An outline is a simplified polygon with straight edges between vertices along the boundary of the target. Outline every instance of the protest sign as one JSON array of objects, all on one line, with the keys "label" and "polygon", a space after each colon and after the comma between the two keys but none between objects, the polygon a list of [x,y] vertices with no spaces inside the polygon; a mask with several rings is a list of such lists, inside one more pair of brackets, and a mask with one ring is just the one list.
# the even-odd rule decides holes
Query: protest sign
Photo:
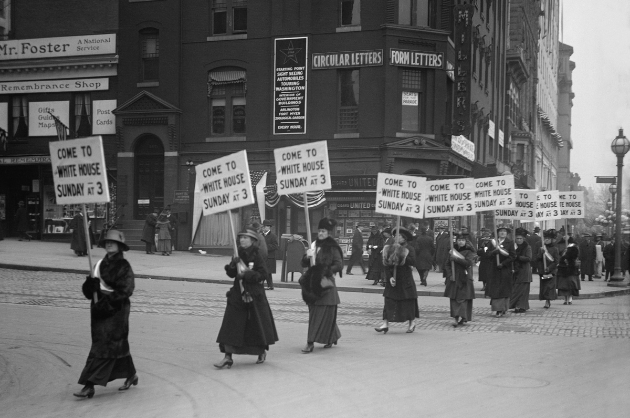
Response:
[{"label": "protest sign", "polygon": [[535,219],[537,221],[543,221],[557,219],[561,219],[560,214],[559,193],[556,189],[552,191],[547,191],[537,192],[537,197]]},{"label": "protest sign", "polygon": [[202,204],[203,215],[205,216],[249,205],[254,203],[254,196],[252,190],[246,151],[245,150],[195,166],[198,180],[200,197]]},{"label": "protest sign", "polygon": [[109,203],[109,191],[101,136],[83,138],[64,141],[50,142],[49,146],[55,191],[56,204]]},{"label": "protest sign", "polygon": [[515,189],[515,198],[516,204],[515,208],[505,209],[499,209],[495,210],[495,217],[498,219],[506,219],[519,220],[522,222],[535,222],[536,196],[537,190],[521,189]]},{"label": "protest sign", "polygon": [[293,146],[275,149],[274,152],[276,171],[277,194],[283,195],[331,189],[332,187],[328,157],[327,145],[327,141],[320,141]]},{"label": "protest sign", "polygon": [[514,185],[514,175],[502,176],[475,179],[474,204],[476,211],[483,211],[499,209],[516,208],[516,201]]},{"label": "protest sign", "polygon": [[423,218],[426,179],[421,177],[408,176],[384,173],[378,172],[375,212],[379,213],[418,218]]},{"label": "protest sign", "polygon": [[584,218],[585,214],[585,210],[584,191],[579,191],[563,192],[559,192],[560,217],[564,219],[579,218]]},{"label": "protest sign", "polygon": [[425,218],[429,218],[451,216],[467,216],[476,212],[474,205],[474,190],[475,179],[469,178],[463,178],[459,179],[455,179],[428,181],[426,184],[425,209]]}]

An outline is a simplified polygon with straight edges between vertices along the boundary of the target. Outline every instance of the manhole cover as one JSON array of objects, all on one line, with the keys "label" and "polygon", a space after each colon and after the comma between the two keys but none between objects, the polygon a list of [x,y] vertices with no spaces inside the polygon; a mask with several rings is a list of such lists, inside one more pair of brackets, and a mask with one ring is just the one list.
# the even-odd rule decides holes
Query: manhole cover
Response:
[{"label": "manhole cover", "polygon": [[486,385],[499,387],[510,388],[532,388],[543,387],[549,385],[548,381],[537,379],[525,377],[513,376],[489,376],[479,380],[479,383]]}]

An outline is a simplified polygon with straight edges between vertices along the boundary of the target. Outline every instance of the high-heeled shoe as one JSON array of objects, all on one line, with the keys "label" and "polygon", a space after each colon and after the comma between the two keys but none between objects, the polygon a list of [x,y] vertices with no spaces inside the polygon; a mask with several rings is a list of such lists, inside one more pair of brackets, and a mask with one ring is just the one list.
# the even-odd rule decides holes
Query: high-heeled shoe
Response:
[{"label": "high-heeled shoe", "polygon": [[547,309],[551,308],[550,307],[550,303],[548,300],[545,304],[544,308]]},{"label": "high-heeled shoe", "polygon": [[300,351],[303,353],[309,353],[313,352],[314,346],[314,344],[312,343],[307,343],[307,345]]},{"label": "high-heeled shoe", "polygon": [[229,370],[231,368],[233,364],[233,360],[232,359],[228,357],[224,357],[219,363],[215,363],[214,366],[214,367],[218,367],[216,368],[221,369],[226,366]]},{"label": "high-heeled shoe", "polygon": [[125,382],[118,390],[121,391],[128,390],[132,385],[136,386],[137,385],[139,380],[137,375],[132,376],[134,377],[128,378],[127,378]]},{"label": "high-heeled shoe", "polygon": [[406,332],[407,333],[413,333],[415,330],[416,324],[412,325],[414,326],[408,328]]},{"label": "high-heeled shoe", "polygon": [[330,348],[334,345],[332,344],[337,345],[337,341],[333,341],[335,342],[324,345],[323,349],[324,348]]},{"label": "high-heeled shoe", "polygon": [[387,327],[378,327],[380,328],[375,328],[375,331],[379,332],[383,332],[385,334],[388,332],[389,328]]},{"label": "high-heeled shoe", "polygon": [[256,364],[261,364],[265,362],[266,358],[266,352],[260,354],[257,359]]},{"label": "high-heeled shoe", "polygon": [[90,387],[86,386],[81,390],[82,391],[72,394],[77,397],[86,398],[86,397],[90,399],[94,396],[95,392],[95,391],[94,387]]}]

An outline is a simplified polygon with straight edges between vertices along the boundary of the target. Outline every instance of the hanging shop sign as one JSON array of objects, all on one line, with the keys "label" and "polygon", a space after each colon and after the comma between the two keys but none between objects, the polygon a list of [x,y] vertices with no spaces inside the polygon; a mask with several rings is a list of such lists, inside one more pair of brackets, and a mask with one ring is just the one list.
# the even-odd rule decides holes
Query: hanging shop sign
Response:
[{"label": "hanging shop sign", "polygon": [[455,23],[454,28],[455,50],[456,60],[455,64],[456,68],[455,75],[455,106],[452,125],[452,134],[456,136],[462,135],[469,136],[471,131],[471,110],[470,106],[471,100],[470,76],[472,73],[472,19],[475,12],[475,6],[472,4],[459,4],[454,6],[454,11]]},{"label": "hanging shop sign", "polygon": [[390,50],[390,65],[399,66],[405,66],[419,68],[423,68],[440,69],[444,68],[444,62],[445,62],[443,53],[439,52],[430,52],[392,48]]},{"label": "hanging shop sign", "polygon": [[419,218],[424,218],[424,202],[426,191],[426,178],[400,175],[379,172],[377,186],[375,212],[386,214]]},{"label": "hanging shop sign", "polygon": [[42,93],[72,92],[83,91],[100,91],[109,89],[109,78],[90,78],[88,79],[45,80],[43,81],[38,80],[13,82],[0,82],[0,94],[10,94],[14,93],[19,94]]},{"label": "hanging shop sign", "polygon": [[488,121],[489,126],[488,129],[488,133],[489,137],[493,138],[494,140],[495,136],[495,125],[493,121],[491,120]]},{"label": "hanging shop sign", "polygon": [[195,166],[198,180],[200,199],[204,216],[226,211],[255,203],[250,177],[246,151],[245,150]]},{"label": "hanging shop sign", "polygon": [[327,145],[327,141],[319,141],[300,145],[275,149],[274,153],[276,173],[277,194],[283,195],[331,189],[332,187],[328,157]]},{"label": "hanging shop sign", "polygon": [[476,212],[474,204],[475,179],[469,178],[453,179],[428,181],[426,185],[427,190],[425,200],[425,218],[429,218],[455,216],[467,216]]},{"label": "hanging shop sign", "polygon": [[550,191],[545,191],[537,192],[536,210],[535,219],[537,221],[541,221],[552,220],[561,218],[560,214],[559,191],[555,190]]},{"label": "hanging shop sign", "polygon": [[[57,101],[53,102],[30,102],[29,104],[28,122],[29,132],[29,136],[33,137],[40,136],[57,136],[57,132],[54,120],[50,114],[51,113],[55,116],[67,127],[69,127],[69,102],[65,101]],[[81,203],[88,203],[86,202],[78,202]]]},{"label": "hanging shop sign", "polygon": [[116,54],[116,34],[100,34],[93,35],[30,39],[25,39],[4,41],[0,41],[0,61],[27,59],[32,59],[75,56],[84,56],[108,54]]},{"label": "hanging shop sign", "polygon": [[56,204],[101,203],[109,203],[109,192],[102,140],[101,136],[95,136],[71,140],[50,142],[49,147],[53,176]]},{"label": "hanging shop sign", "polygon": [[115,134],[116,132],[115,116],[113,111],[117,106],[117,100],[96,100],[92,102],[93,115],[92,113],[92,124],[93,134],[103,135],[104,134]]},{"label": "hanging shop sign", "polygon": [[472,161],[475,161],[475,144],[462,135],[458,136],[451,136],[451,149],[455,152]]},{"label": "hanging shop sign", "polygon": [[516,204],[515,208],[501,209],[495,210],[495,217],[501,219],[505,219],[518,220],[522,222],[535,222],[536,196],[537,192],[535,190],[523,189],[515,189],[515,198]]},{"label": "hanging shop sign", "polygon": [[348,175],[332,175],[332,190],[375,190],[377,186],[377,175],[358,175],[354,176]]},{"label": "hanging shop sign", "polygon": [[507,176],[501,176],[475,179],[475,184],[474,201],[476,211],[483,211],[501,209],[516,208],[516,199],[514,185],[514,175]]},{"label": "hanging shop sign", "polygon": [[564,219],[580,218],[584,218],[585,214],[585,207],[584,192],[580,191],[564,192],[559,192],[560,217]]},{"label": "hanging shop sign", "polygon": [[315,53],[312,54],[311,68],[314,70],[322,69],[343,68],[356,67],[379,66],[383,65],[383,49],[377,50],[345,51],[337,52]]},{"label": "hanging shop sign", "polygon": [[504,134],[502,130],[500,128],[498,131],[498,142],[501,147],[504,147]]},{"label": "hanging shop sign", "polygon": [[307,78],[308,37],[296,37],[294,38],[281,38],[275,39],[274,60],[275,64],[274,73],[274,134],[306,134]]}]

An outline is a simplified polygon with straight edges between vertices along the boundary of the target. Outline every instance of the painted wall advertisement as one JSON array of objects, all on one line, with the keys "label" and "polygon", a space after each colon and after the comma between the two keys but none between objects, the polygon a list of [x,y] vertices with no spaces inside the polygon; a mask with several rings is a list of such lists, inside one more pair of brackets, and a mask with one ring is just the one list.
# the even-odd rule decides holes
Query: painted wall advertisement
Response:
[{"label": "painted wall advertisement", "polygon": [[93,134],[97,135],[108,134],[116,134],[115,116],[113,112],[117,105],[117,100],[95,100],[93,103]]},{"label": "painted wall advertisement", "polygon": [[29,117],[28,122],[30,136],[57,136],[57,133],[54,121],[50,114],[51,113],[58,118],[66,127],[70,127],[69,120],[69,102],[65,101],[56,101],[54,102],[32,102],[28,103],[29,108],[28,113]]},{"label": "painted wall advertisement", "polygon": [[296,37],[294,38],[281,38],[275,39],[274,59],[275,63],[274,74],[274,134],[306,134],[306,113],[308,37]]}]

